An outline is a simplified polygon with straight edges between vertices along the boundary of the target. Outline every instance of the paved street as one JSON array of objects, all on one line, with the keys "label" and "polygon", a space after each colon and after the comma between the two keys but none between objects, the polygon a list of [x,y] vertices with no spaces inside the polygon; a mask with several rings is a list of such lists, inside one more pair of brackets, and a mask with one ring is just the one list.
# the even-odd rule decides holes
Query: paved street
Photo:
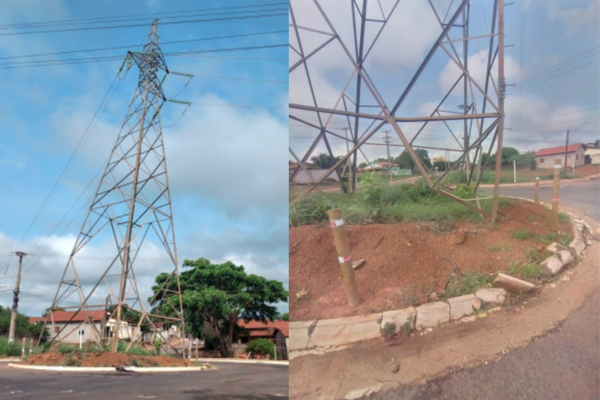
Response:
[{"label": "paved street", "polygon": [[[559,195],[559,209],[561,204],[580,210],[596,221],[600,222],[600,179],[594,179],[594,180],[570,183],[565,179],[561,184]],[[500,189],[500,195],[520,197],[534,199],[534,186],[529,186],[515,187],[505,186]],[[540,186],[539,192],[540,200],[541,201],[550,203],[552,198],[552,186]],[[485,190],[491,192],[489,188]]]},{"label": "paved street", "polygon": [[556,330],[535,341],[527,347],[511,352],[498,361],[472,369],[459,371],[429,382],[424,386],[405,387],[399,390],[374,395],[369,399],[388,400],[477,400],[481,399],[492,400],[565,400],[569,399],[586,400],[596,400],[600,398],[599,375],[600,368],[599,307],[600,297],[597,293],[586,301],[585,305],[574,313]]},{"label": "paved street", "polygon": [[[570,315],[565,322],[554,331],[547,334],[526,347],[511,352],[498,361],[471,369],[458,371],[429,382],[424,386],[413,386],[374,395],[372,399],[426,400],[482,399],[491,400],[563,400],[567,399],[594,400],[600,398],[600,331],[599,308],[600,297],[597,291],[581,308]],[[566,183],[561,186],[560,203],[572,208],[576,208],[595,220],[600,222],[600,179],[587,182]],[[500,194],[528,198],[533,198],[533,187],[502,187]],[[551,202],[552,186],[541,186],[540,191],[540,201]]]},{"label": "paved street", "polygon": [[74,374],[38,371],[34,372],[6,368],[7,363],[0,363],[0,398],[20,400],[29,399],[51,399],[62,400],[67,398],[107,400],[138,399],[201,399],[205,400],[224,399],[265,400],[288,398],[288,367],[251,364],[230,364],[222,363],[216,364],[218,370],[187,373],[141,374],[131,373],[80,373]]}]

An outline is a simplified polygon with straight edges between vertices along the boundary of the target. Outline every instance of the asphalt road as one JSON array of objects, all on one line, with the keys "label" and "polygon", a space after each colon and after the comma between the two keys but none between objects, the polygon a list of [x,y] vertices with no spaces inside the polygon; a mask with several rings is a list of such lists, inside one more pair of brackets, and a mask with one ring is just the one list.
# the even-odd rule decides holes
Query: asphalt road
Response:
[{"label": "asphalt road", "polygon": [[388,400],[481,400],[571,400],[596,400],[600,398],[600,381],[599,377],[600,365],[600,336],[599,331],[600,297],[597,292],[578,310],[569,316],[562,325],[524,348],[511,352],[499,360],[473,369],[459,371],[429,382],[424,386],[405,387],[399,390],[374,395],[369,399]]},{"label": "asphalt road", "polygon": [[[600,222],[600,179],[570,183],[566,180],[561,184],[559,194],[559,210],[561,204],[577,209],[581,211],[598,222]],[[500,191],[501,195],[527,198],[534,199],[534,188],[530,186],[517,187],[501,186]],[[539,191],[539,200],[550,203],[552,198],[552,186],[540,186]],[[491,189],[486,190],[491,192]]]},{"label": "asphalt road", "polygon": [[0,363],[0,399],[37,399],[62,400],[72,398],[91,400],[152,399],[201,399],[206,400],[223,399],[268,400],[288,398],[288,367],[256,364],[232,364],[220,363],[216,365],[217,370],[183,373],[143,374],[137,373],[67,373],[19,370],[6,367],[7,363]]},{"label": "asphalt road", "polygon": [[[471,369],[454,372],[429,382],[423,386],[412,386],[373,395],[371,399],[426,400],[469,400],[473,399],[500,400],[565,400],[569,399],[588,400],[600,399],[600,295],[596,292],[582,307],[570,315],[559,327],[525,347],[511,352],[497,361]],[[559,196],[559,204],[578,209],[598,222],[600,215],[600,180],[563,184]],[[533,187],[501,187],[501,195],[533,198]],[[552,188],[541,186],[540,191],[540,200],[546,202],[551,200]]]}]

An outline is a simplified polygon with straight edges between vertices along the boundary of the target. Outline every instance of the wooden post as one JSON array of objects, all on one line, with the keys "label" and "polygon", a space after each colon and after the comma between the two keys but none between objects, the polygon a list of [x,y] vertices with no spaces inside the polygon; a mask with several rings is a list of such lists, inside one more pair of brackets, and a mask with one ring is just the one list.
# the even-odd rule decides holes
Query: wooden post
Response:
[{"label": "wooden post", "polygon": [[28,358],[30,358],[32,353],[32,337],[30,337],[29,341],[29,345]]},{"label": "wooden post", "polygon": [[534,200],[535,204],[539,204],[539,177],[536,177],[535,179],[535,183]]},{"label": "wooden post", "polygon": [[348,299],[348,303],[350,307],[356,307],[359,303],[358,292],[354,276],[354,272],[352,265],[349,248],[345,231],[343,226],[342,211],[339,209],[329,210],[328,214],[333,234],[336,249],[338,253],[338,258],[342,274],[343,281]]},{"label": "wooden post", "polygon": [[558,221],[559,223],[558,214],[558,208],[559,186],[560,181],[561,159],[555,159],[554,174],[553,190],[552,203],[552,228],[554,231],[558,231]]},{"label": "wooden post", "polygon": [[195,351],[196,359],[197,361],[199,357],[198,356],[198,341],[199,341],[196,337],[195,346]]},{"label": "wooden post", "polygon": [[25,353],[26,339],[27,338],[23,337],[22,342],[22,358],[24,361],[25,357]]}]

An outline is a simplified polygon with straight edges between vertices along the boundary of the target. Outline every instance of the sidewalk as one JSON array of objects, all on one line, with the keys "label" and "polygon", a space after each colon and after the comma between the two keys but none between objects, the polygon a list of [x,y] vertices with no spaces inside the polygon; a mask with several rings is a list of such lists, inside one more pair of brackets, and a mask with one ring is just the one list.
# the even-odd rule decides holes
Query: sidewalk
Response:
[{"label": "sidewalk", "polygon": [[[573,179],[562,179],[561,184],[573,183],[591,180],[600,178],[600,174],[596,174],[590,176],[581,178]],[[535,186],[535,181],[531,182],[527,182],[514,184],[515,183],[507,183],[498,185],[501,187],[508,187]],[[547,185],[552,185],[554,180],[540,180],[539,183],[540,186]],[[495,186],[492,184],[488,184],[484,185],[480,185],[479,188],[492,188]]]},{"label": "sidewalk", "polygon": [[266,360],[242,359],[213,358],[200,358],[196,359],[192,358],[191,361],[197,362],[212,363],[227,363],[250,364],[261,364],[274,365],[289,366],[289,361],[287,360],[278,361]]}]

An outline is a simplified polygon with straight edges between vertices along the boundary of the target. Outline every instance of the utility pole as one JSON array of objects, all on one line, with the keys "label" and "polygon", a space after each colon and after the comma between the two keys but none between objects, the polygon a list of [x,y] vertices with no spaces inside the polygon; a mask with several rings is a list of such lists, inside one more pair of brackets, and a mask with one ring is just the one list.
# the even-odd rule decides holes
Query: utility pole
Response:
[{"label": "utility pole", "polygon": [[568,130],[567,129],[566,138],[565,154],[564,161],[564,173],[566,176],[567,172],[567,165],[568,147],[570,131]]},{"label": "utility pole", "polygon": [[9,336],[8,340],[10,344],[14,342],[15,327],[19,298],[22,263],[23,258],[27,255],[26,253],[17,251],[16,254],[19,258],[19,264],[17,272],[16,280],[15,284],[13,300],[13,305],[11,315],[9,331]]},{"label": "utility pole", "polygon": [[[349,175],[349,182],[348,180],[350,191],[352,191],[354,179],[354,173],[351,160],[347,160],[346,165],[348,167]],[[344,127],[346,128],[341,128],[344,132],[346,139],[347,152],[350,152],[349,145],[347,131],[351,128],[347,127]]]},{"label": "utility pole", "polygon": [[499,120],[497,130],[497,147],[494,185],[491,224],[496,224],[498,211],[498,203],[501,165],[502,157],[503,134],[504,128],[504,102],[506,85],[506,81],[504,73],[504,2],[501,0],[497,2],[498,12],[498,79],[499,93],[498,104]]},{"label": "utility pole", "polygon": [[384,139],[384,143],[386,144],[388,160],[388,171],[390,182],[392,179],[391,160],[389,146],[391,142],[391,137],[388,135],[390,131],[388,130],[382,132],[385,134]]}]

